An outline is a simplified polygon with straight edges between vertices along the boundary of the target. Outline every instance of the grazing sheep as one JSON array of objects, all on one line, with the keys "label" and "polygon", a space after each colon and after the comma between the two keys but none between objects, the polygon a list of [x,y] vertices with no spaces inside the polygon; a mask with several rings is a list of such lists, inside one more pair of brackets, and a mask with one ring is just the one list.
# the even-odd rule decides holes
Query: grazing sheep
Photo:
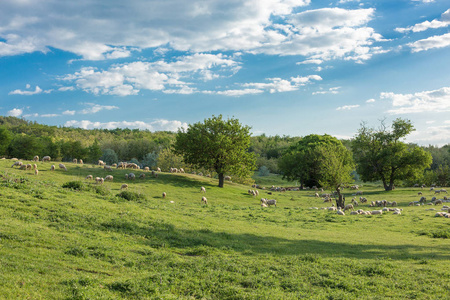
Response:
[{"label": "grazing sheep", "polygon": [[104,182],[104,178],[96,177],[95,179],[96,183],[103,184]]},{"label": "grazing sheep", "polygon": [[161,170],[158,166],[156,170],[157,172],[161,172]]},{"label": "grazing sheep", "polygon": [[266,203],[268,206],[274,205],[276,208],[276,203],[278,202],[274,199],[269,199],[271,200],[267,200]]},{"label": "grazing sheep", "polygon": [[147,165],[145,168],[144,166],[144,171],[149,171],[150,169]]},{"label": "grazing sheep", "polygon": [[85,179],[87,180],[92,179],[93,179],[93,175],[87,175]]},{"label": "grazing sheep", "polygon": [[319,194],[317,193],[315,193],[315,197],[318,198],[319,198]]},{"label": "grazing sheep", "polygon": [[350,215],[356,215],[361,214],[357,211],[352,211],[351,210]]},{"label": "grazing sheep", "polygon": [[206,191],[205,187],[202,186],[201,188],[201,192],[207,193],[206,192]]},{"label": "grazing sheep", "polygon": [[83,165],[84,163],[82,159],[79,159],[79,164]]},{"label": "grazing sheep", "polygon": [[363,197],[360,197],[360,202],[362,203],[366,203],[368,201],[367,198]]},{"label": "grazing sheep", "polygon": [[45,156],[42,158],[42,162],[47,162],[51,161],[51,157],[49,156]]},{"label": "grazing sheep", "polygon": [[113,176],[111,175],[107,175],[105,178],[106,181],[113,181]]},{"label": "grazing sheep", "polygon": [[12,164],[11,168],[15,167],[13,166],[17,166],[21,167],[23,164],[24,163],[20,161],[16,161]]},{"label": "grazing sheep", "polygon": [[345,212],[340,210],[341,209],[337,210],[337,214],[340,215],[345,215]]},{"label": "grazing sheep", "polygon": [[38,175],[39,172],[38,169],[35,169],[35,170],[34,174],[37,175]]},{"label": "grazing sheep", "polygon": [[330,211],[336,211],[337,209],[337,208],[333,206],[331,207],[326,208]]},{"label": "grazing sheep", "polygon": [[419,201],[421,203],[425,203],[426,201],[426,197],[422,196]]},{"label": "grazing sheep", "polygon": [[358,191],[357,190],[356,195],[363,195],[363,191]]},{"label": "grazing sheep", "polygon": [[207,203],[207,199],[204,195],[201,200],[201,203],[206,205]]},{"label": "grazing sheep", "polygon": [[345,206],[343,210],[344,210],[344,212],[347,210],[352,209],[350,210],[354,210],[354,206],[351,204],[349,204]]},{"label": "grazing sheep", "polygon": [[162,195],[163,198],[166,198],[166,192],[163,192]]},{"label": "grazing sheep", "polygon": [[33,157],[33,161],[37,162],[38,160],[39,162],[39,155],[38,157],[37,155]]},{"label": "grazing sheep", "polygon": [[51,165],[51,166],[50,170],[53,171],[55,170],[55,165]]},{"label": "grazing sheep", "polygon": [[98,160],[98,165],[103,166],[106,164],[101,160]]},{"label": "grazing sheep", "polygon": [[372,213],[370,214],[375,215],[382,215],[383,211],[382,213],[382,210],[375,210],[370,212]]},{"label": "grazing sheep", "polygon": [[19,170],[26,170],[27,169],[27,165],[23,164],[25,165],[21,165],[19,168]]},{"label": "grazing sheep", "polygon": [[79,163],[78,162],[78,161],[75,157],[72,162],[75,164]]},{"label": "grazing sheep", "polygon": [[440,192],[442,193],[446,193],[447,195],[447,190],[445,189],[441,189]]},{"label": "grazing sheep", "polygon": [[418,196],[420,196],[424,194],[422,192],[418,192]]},{"label": "grazing sheep", "polygon": [[124,189],[128,189],[128,184],[122,184],[121,189],[121,190]]},{"label": "grazing sheep", "polygon": [[225,175],[224,180],[229,181],[231,181],[232,180],[231,176],[226,176]]},{"label": "grazing sheep", "polygon": [[438,204],[442,205],[443,203],[444,202],[440,199],[439,199],[435,201],[434,200],[434,205],[440,205]]},{"label": "grazing sheep", "polygon": [[37,164],[33,164],[33,169],[36,170],[37,168]]},{"label": "grazing sheep", "polygon": [[133,173],[129,173],[128,175],[128,179],[133,180],[135,179],[135,174]]},{"label": "grazing sheep", "polygon": [[265,198],[261,198],[260,203],[262,204],[264,204],[262,203],[267,204],[267,199]]},{"label": "grazing sheep", "polygon": [[357,207],[359,205],[357,201],[353,199],[352,200],[352,205],[353,203],[354,207]]},{"label": "grazing sheep", "polygon": [[181,173],[185,173],[184,169],[182,168],[180,168],[179,171]]},{"label": "grazing sheep", "polygon": [[63,170],[67,171],[67,169],[65,165],[63,164],[59,164],[59,168],[61,169],[65,169]]},{"label": "grazing sheep", "polygon": [[394,200],[391,204],[392,207],[397,206],[397,202],[395,201]]},{"label": "grazing sheep", "polygon": [[112,172],[113,171],[111,166],[104,165],[104,170],[107,171],[111,171]]},{"label": "grazing sheep", "polygon": [[145,174],[143,173],[139,175],[140,180],[141,179],[144,179],[145,178]]},{"label": "grazing sheep", "polygon": [[269,206],[265,203],[261,203],[261,207],[264,207],[262,208],[267,207]]},{"label": "grazing sheep", "polygon": [[439,190],[435,190],[435,194],[440,194],[442,192]]}]

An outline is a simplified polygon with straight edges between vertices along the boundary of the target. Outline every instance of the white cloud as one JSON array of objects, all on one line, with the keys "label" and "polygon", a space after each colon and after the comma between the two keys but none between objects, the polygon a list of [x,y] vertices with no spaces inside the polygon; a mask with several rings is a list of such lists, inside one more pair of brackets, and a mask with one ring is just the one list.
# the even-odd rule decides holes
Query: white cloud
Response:
[{"label": "white cloud", "polygon": [[445,122],[441,125],[429,126],[425,128],[418,128],[409,135],[407,136],[406,141],[415,143],[423,145],[435,145],[441,147],[449,143],[450,129],[450,124]]},{"label": "white cloud", "polygon": [[75,111],[69,110],[67,110],[61,113],[64,115],[75,115]]},{"label": "white cloud", "polygon": [[377,101],[374,99],[370,99],[365,101],[367,102],[365,103],[373,103]]},{"label": "white cloud", "polygon": [[103,110],[108,110],[119,109],[119,107],[115,106],[104,106],[96,104],[88,103],[86,104],[90,106],[91,107],[81,110],[80,113],[83,114],[94,114],[99,112]]},{"label": "white cloud", "polygon": [[56,114],[42,114],[41,117],[49,117],[49,118],[53,117],[57,117],[60,115]]},{"label": "white cloud", "polygon": [[318,91],[312,93],[312,95],[323,94],[338,94],[339,92],[338,90],[342,87],[333,87],[326,90],[322,90],[322,89]]},{"label": "white cloud", "polygon": [[231,96],[240,96],[252,94],[260,94],[264,92],[263,90],[257,89],[235,89],[233,90],[218,91],[217,93],[218,95]]},{"label": "white cloud", "polygon": [[411,1],[415,2],[430,3],[435,2],[435,0],[413,0]]},{"label": "white cloud", "polygon": [[73,74],[65,76],[62,80],[74,82],[78,88],[90,93],[122,96],[135,95],[139,93],[141,89],[174,93],[187,94],[195,92],[195,88],[190,87],[191,83],[181,80],[185,78],[191,80],[197,79],[205,81],[214,79],[223,76],[233,74],[240,69],[240,64],[228,56],[221,54],[198,54],[180,57],[174,61],[168,62],[161,60],[154,62],[143,62],[139,61],[120,65],[115,65],[107,70],[98,70],[94,68],[86,67]]},{"label": "white cloud", "polygon": [[437,90],[420,92],[412,94],[396,94],[391,92],[381,93],[380,98],[392,101],[392,105],[394,108],[388,111],[388,113],[395,114],[418,113],[434,111],[432,112],[446,112],[450,111],[450,87],[444,87]]},{"label": "white cloud", "polygon": [[169,120],[159,119],[152,122],[147,123],[142,121],[126,121],[104,122],[94,122],[86,120],[78,121],[75,120],[67,121],[64,126],[69,127],[77,127],[85,129],[107,129],[124,128],[145,130],[154,131],[176,131],[180,128],[186,128],[188,127],[187,123],[175,120]]},{"label": "white cloud", "polygon": [[414,26],[410,26],[405,28],[396,28],[395,30],[402,33],[411,31],[414,32],[420,32],[425,31],[429,29],[434,29],[439,28],[446,27],[450,25],[450,9],[446,10],[441,16],[441,20],[439,20],[435,19],[430,22],[431,21],[425,21],[421,23],[415,24]]},{"label": "white cloud", "polygon": [[450,33],[449,33],[442,35],[438,36],[434,36],[411,43],[410,43],[406,45],[412,48],[412,52],[417,52],[424,51],[436,48],[441,48],[450,46]]},{"label": "white cloud", "polygon": [[[27,90],[23,90],[17,89],[13,91],[9,92],[9,95],[34,95],[39,94],[43,92],[45,92],[38,86],[36,86],[34,91]],[[26,88],[29,89],[30,87],[29,83],[28,85],[27,83]]]},{"label": "white cloud", "polygon": [[357,108],[361,105],[347,105],[343,106],[336,108],[336,110],[351,110],[355,108]]},{"label": "white cloud", "polygon": [[323,60],[319,59],[314,59],[313,58],[300,62],[295,63],[298,65],[305,64],[322,64]]},{"label": "white cloud", "polygon": [[352,2],[358,2],[359,4],[360,0],[341,0],[337,3],[342,4]]},{"label": "white cloud", "polygon": [[23,111],[22,109],[15,108],[7,112],[8,117],[9,116],[18,117],[22,115]]}]

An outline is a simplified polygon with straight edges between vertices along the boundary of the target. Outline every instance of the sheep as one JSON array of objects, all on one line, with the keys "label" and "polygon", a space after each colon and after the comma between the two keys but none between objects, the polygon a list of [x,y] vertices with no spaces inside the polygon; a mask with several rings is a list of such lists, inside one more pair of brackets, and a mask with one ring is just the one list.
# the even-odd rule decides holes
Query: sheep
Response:
[{"label": "sheep", "polygon": [[207,203],[207,199],[204,195],[201,200],[201,203],[206,205]]},{"label": "sheep", "polygon": [[121,162],[118,163],[120,164],[116,164],[116,166],[118,169],[122,169],[125,168],[125,163]]},{"label": "sheep", "polygon": [[92,179],[93,179],[93,175],[87,175],[85,179],[87,180]]},{"label": "sheep", "polygon": [[201,192],[206,193],[206,191],[205,187],[202,186],[201,188]]},{"label": "sheep", "polygon": [[278,202],[274,199],[269,199],[271,200],[267,200],[266,204],[269,206],[274,205],[276,208],[276,203]]},{"label": "sheep", "polygon": [[98,160],[98,165],[103,166],[106,164],[101,160]]},{"label": "sheep", "polygon": [[161,170],[158,166],[156,170],[157,172],[161,172]]},{"label": "sheep", "polygon": [[113,181],[113,176],[111,175],[107,175],[105,178],[106,181]]},{"label": "sheep", "polygon": [[231,181],[232,180],[231,176],[226,176],[225,175],[224,180],[229,181]]},{"label": "sheep", "polygon": [[180,168],[179,171],[181,173],[185,173],[184,169],[182,168]]},{"label": "sheep", "polygon": [[439,190],[435,190],[435,194],[440,194],[442,192]]},{"label": "sheep", "polygon": [[82,159],[79,159],[79,164],[83,165],[84,163]]},{"label": "sheep", "polygon": [[78,161],[75,157],[72,162],[75,164],[79,163],[78,162]]},{"label": "sheep", "polygon": [[367,198],[363,197],[360,197],[360,202],[362,203],[366,203],[368,201]]},{"label": "sheep", "polygon": [[122,184],[121,189],[120,187],[121,191],[123,189],[128,189],[128,184]]},{"label": "sheep", "polygon": [[422,196],[419,201],[421,203],[425,203],[426,201],[426,197]]},{"label": "sheep", "polygon": [[340,210],[341,209],[337,210],[337,214],[340,215],[345,215],[345,212]]},{"label": "sheep", "polygon": [[352,198],[352,203],[354,206],[355,207],[359,205],[357,201],[353,199]]},{"label": "sheep", "polygon": [[37,164],[33,164],[33,170],[37,170]]},{"label": "sheep", "polygon": [[16,161],[12,164],[11,168],[15,167],[13,166],[17,166],[21,167],[23,164],[24,163],[20,161]]},{"label": "sheep", "polygon": [[327,210],[331,211],[335,211],[338,209],[336,207],[332,206],[333,207],[328,207]]},{"label": "sheep", "polygon": [[47,162],[51,161],[51,157],[49,156],[45,156],[42,158],[42,162]]},{"label": "sheep", "polygon": [[354,206],[351,204],[349,204],[345,206],[343,210],[345,211],[349,209],[354,210]]},{"label": "sheep", "polygon": [[315,193],[315,197],[318,198],[319,198],[319,194],[317,193]]},{"label": "sheep", "polygon": [[261,207],[264,208],[264,207],[268,207],[269,206],[265,203],[261,203]]},{"label": "sheep", "polygon": [[357,190],[356,195],[363,195],[363,191],[358,191]]},{"label": "sheep", "polygon": [[162,195],[163,198],[166,198],[166,192],[163,192]]},{"label": "sheep", "polygon": [[55,165],[51,165],[51,166],[50,170],[53,171],[55,170]]},{"label": "sheep", "polygon": [[26,164],[26,170],[32,170],[32,165],[30,164]]},{"label": "sheep", "polygon": [[59,168],[61,169],[65,169],[63,170],[67,171],[67,169],[65,165],[63,164],[59,164]]},{"label": "sheep", "polygon": [[447,194],[448,193],[446,189],[441,189],[440,192],[442,193],[446,193]]},{"label": "sheep", "polygon": [[392,207],[397,206],[397,202],[395,201],[394,200],[391,204]]},{"label": "sheep", "polygon": [[352,211],[351,210],[350,215],[356,215],[361,214],[357,211]]},{"label": "sheep", "polygon": [[418,196],[420,196],[424,194],[422,192],[418,192]]},{"label": "sheep", "polygon": [[19,170],[26,170],[27,169],[27,165],[21,165],[19,168]]},{"label": "sheep", "polygon": [[145,168],[144,166],[144,171],[149,171],[150,169],[147,165]]},{"label": "sheep", "polygon": [[104,165],[104,170],[107,171],[113,171],[111,166]]},{"label": "sheep", "polygon": [[267,204],[267,199],[265,198],[261,198],[260,203],[263,204]]},{"label": "sheep", "polygon": [[38,175],[39,172],[38,169],[35,169],[35,170],[34,174],[37,175]]},{"label": "sheep", "polygon": [[444,202],[440,199],[439,199],[435,201],[434,200],[434,205],[440,205],[438,204],[442,205],[443,203]]},{"label": "sheep", "polygon": [[33,161],[38,162],[39,160],[39,155],[38,157],[37,155],[33,157]]},{"label": "sheep", "polygon": [[371,211],[371,214],[374,215],[382,215],[383,211],[382,213],[382,210],[375,210]]},{"label": "sheep", "polygon": [[145,178],[145,174],[143,173],[139,175],[140,180],[141,179],[144,179]]},{"label": "sheep", "polygon": [[133,173],[129,173],[128,175],[128,179],[133,180],[135,179],[135,174]]},{"label": "sheep", "polygon": [[104,178],[96,177],[95,179],[96,183],[103,184],[104,182]]}]

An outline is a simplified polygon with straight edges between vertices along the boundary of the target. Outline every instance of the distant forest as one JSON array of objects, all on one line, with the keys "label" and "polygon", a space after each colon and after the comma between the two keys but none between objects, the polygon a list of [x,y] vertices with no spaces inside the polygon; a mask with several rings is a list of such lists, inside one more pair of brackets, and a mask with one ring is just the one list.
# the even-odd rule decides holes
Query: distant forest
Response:
[{"label": "distant forest", "polygon": [[[177,133],[167,131],[151,132],[147,130],[131,129],[95,129],[89,130],[78,128],[52,126],[44,125],[14,117],[6,117],[0,116],[0,157],[30,160],[36,155],[42,158],[47,155],[56,161],[71,161],[75,159],[81,159],[86,163],[96,163],[100,158],[108,164],[112,164],[121,161],[135,162],[142,166],[147,166],[151,168],[159,167],[166,170],[172,167],[183,167],[189,169],[189,166],[184,165],[181,158],[172,153],[171,148]],[[278,160],[290,145],[299,141],[302,137],[278,136],[267,136],[263,134],[251,137],[251,145],[249,151],[255,153],[257,160],[257,167],[261,176],[270,173],[279,174]],[[438,182],[442,185],[450,185],[450,144],[439,147],[430,145],[422,148],[432,155],[433,161],[431,167],[424,172],[423,177],[414,180],[429,184]],[[350,151],[352,140],[341,140]],[[355,178],[357,181],[359,175],[355,174]]]}]

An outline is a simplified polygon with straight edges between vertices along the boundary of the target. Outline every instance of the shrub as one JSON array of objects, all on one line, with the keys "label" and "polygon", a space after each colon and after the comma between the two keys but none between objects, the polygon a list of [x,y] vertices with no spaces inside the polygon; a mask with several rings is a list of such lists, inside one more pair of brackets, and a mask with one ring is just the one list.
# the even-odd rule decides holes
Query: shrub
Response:
[{"label": "shrub", "polygon": [[64,188],[75,190],[83,190],[84,188],[84,184],[80,181],[70,181],[65,183],[61,186]]},{"label": "shrub", "polygon": [[137,201],[146,200],[146,199],[145,195],[133,192],[127,191],[123,191],[118,194],[117,193],[117,197],[119,197],[129,201]]},{"label": "shrub", "polygon": [[111,165],[118,162],[118,157],[115,151],[111,149],[106,149],[103,151],[103,155],[99,158],[102,160],[108,165]]},{"label": "shrub", "polygon": [[258,175],[261,176],[268,176],[270,172],[268,168],[265,166],[261,166],[259,169]]}]

